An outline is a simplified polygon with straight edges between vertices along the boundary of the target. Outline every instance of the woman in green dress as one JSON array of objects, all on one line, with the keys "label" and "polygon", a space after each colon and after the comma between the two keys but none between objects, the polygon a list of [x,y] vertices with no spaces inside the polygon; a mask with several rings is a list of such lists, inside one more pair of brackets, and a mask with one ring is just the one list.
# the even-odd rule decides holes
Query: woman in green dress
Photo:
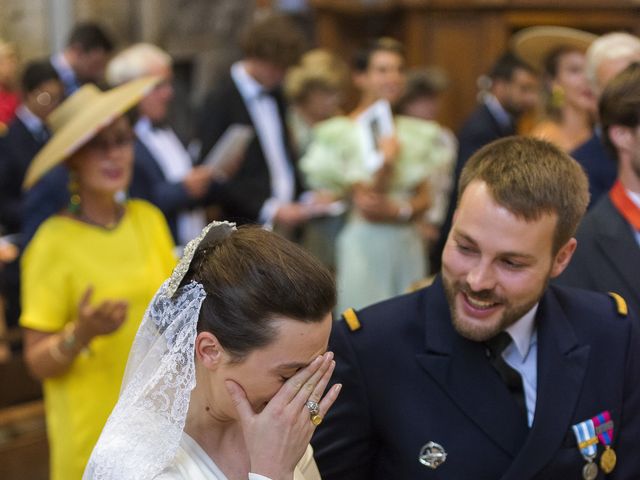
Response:
[{"label": "woman in green dress", "polygon": [[393,105],[403,93],[405,80],[403,49],[397,41],[387,38],[377,40],[357,55],[354,64],[354,83],[362,94],[355,110],[348,116],[339,116],[318,125],[314,132],[314,138],[300,164],[308,185],[315,190],[327,191],[338,197],[350,200],[351,209],[347,223],[337,239],[336,254],[338,297],[338,310],[350,307],[359,308],[404,292],[414,282],[423,278],[428,271],[424,245],[413,221],[421,216],[431,204],[429,177],[441,164],[449,161],[454,152],[451,146],[442,141],[441,127],[437,123],[401,116],[393,117],[393,134],[375,137],[378,164],[373,163],[364,138],[372,132],[363,126],[361,115],[381,99]]}]

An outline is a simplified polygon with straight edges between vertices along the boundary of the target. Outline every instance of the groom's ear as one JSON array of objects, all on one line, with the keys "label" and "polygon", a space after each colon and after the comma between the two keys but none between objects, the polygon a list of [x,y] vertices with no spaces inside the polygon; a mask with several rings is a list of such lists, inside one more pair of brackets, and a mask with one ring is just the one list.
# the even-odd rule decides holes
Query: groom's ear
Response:
[{"label": "groom's ear", "polygon": [[216,369],[221,364],[225,354],[225,351],[215,335],[210,332],[200,332],[197,336],[195,342],[195,351],[196,357],[202,365],[211,370]]}]

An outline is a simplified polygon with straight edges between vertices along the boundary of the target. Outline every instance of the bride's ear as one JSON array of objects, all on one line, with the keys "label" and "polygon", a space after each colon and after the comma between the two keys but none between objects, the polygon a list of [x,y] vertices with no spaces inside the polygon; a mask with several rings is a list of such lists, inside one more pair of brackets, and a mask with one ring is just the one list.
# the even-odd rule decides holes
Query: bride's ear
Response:
[{"label": "bride's ear", "polygon": [[202,365],[211,370],[216,369],[221,363],[226,353],[217,338],[212,332],[199,332],[195,341],[195,349],[196,357]]}]

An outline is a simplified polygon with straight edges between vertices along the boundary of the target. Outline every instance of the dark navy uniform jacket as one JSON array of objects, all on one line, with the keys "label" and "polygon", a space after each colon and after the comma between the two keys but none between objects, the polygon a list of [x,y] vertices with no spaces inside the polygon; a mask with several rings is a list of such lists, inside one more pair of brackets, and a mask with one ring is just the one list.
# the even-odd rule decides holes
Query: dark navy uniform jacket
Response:
[{"label": "dark navy uniform jacket", "polygon": [[[620,314],[613,299],[607,295],[553,286],[547,287],[536,316],[538,339],[537,403],[532,428],[528,429],[514,400],[489,362],[483,345],[463,338],[453,330],[442,284],[439,278],[431,287],[369,307],[357,313],[362,327],[352,332],[344,320],[335,323],[329,346],[335,352],[336,368],[332,381],[344,384],[339,397],[312,439],[316,458],[323,480],[441,479],[474,480],[580,479],[584,461],[578,449],[571,429],[571,425],[591,418],[604,410],[610,410],[615,426],[613,447],[618,455],[618,465],[611,475],[599,474],[598,479],[640,479],[640,341],[637,318]],[[419,451],[429,440],[440,444],[447,453],[446,461],[436,469],[431,469],[418,462]],[[602,450],[598,445],[598,461]]]},{"label": "dark navy uniform jacket", "polygon": [[571,152],[571,156],[578,161],[585,171],[588,177],[589,182],[590,200],[589,208],[595,205],[601,196],[605,195],[613,185],[617,176],[617,168],[615,160],[607,150],[603,142],[601,130],[596,129],[590,139]]},{"label": "dark navy uniform jacket", "polygon": [[635,236],[635,231],[611,202],[609,196],[604,194],[583,219],[576,234],[578,245],[569,265],[554,283],[599,291],[613,291],[623,296],[630,308],[638,314],[640,310],[640,248]]}]

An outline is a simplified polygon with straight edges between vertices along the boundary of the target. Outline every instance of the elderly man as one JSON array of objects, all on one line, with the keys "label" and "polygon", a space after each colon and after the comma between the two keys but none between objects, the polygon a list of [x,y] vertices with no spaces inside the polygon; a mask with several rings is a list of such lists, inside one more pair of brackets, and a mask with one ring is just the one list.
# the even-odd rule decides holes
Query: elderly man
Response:
[{"label": "elderly man", "polygon": [[[454,222],[444,250],[442,275],[431,287],[369,307],[357,313],[349,309],[333,329],[329,347],[336,355],[335,381],[343,384],[341,394],[317,432],[313,443],[322,478],[358,480],[438,478],[488,480],[596,478],[598,466],[613,479],[640,478],[640,458],[637,454],[637,439],[640,434],[640,385],[640,335],[637,322],[620,297],[547,285],[566,268],[576,247],[574,233],[588,202],[587,180],[578,163],[552,145],[536,139],[511,137],[491,143],[473,155],[462,172]],[[615,466],[612,449],[619,455]]]},{"label": "elderly man", "polygon": [[617,179],[610,191],[601,197],[582,222],[577,234],[578,247],[571,264],[557,281],[563,284],[606,292],[613,291],[624,296],[635,311],[640,313],[640,66],[635,62],[609,82],[601,96],[599,112],[604,140],[616,159],[617,169]]},{"label": "elderly man", "polygon": [[107,81],[114,86],[147,75],[161,76],[162,80],[137,106],[138,119],[134,128],[136,133],[134,173],[130,190],[131,196],[146,199],[160,208],[164,213],[177,244],[184,245],[198,234],[207,222],[203,208],[213,197],[215,172],[207,166],[194,167],[189,153],[173,130],[167,123],[170,105],[174,95],[172,61],[171,57],[157,46],[146,43],[138,43],[124,50],[112,59],[107,68]]},{"label": "elderly man", "polygon": [[[614,32],[600,37],[593,42],[587,51],[587,74],[597,97],[601,94],[608,82],[632,62],[640,61],[640,38],[624,32]],[[615,161],[604,146],[601,128],[596,128],[591,138],[570,154],[584,167],[589,179],[589,186],[591,197],[590,206],[594,205],[600,197],[608,192],[616,178],[616,172]]]}]

